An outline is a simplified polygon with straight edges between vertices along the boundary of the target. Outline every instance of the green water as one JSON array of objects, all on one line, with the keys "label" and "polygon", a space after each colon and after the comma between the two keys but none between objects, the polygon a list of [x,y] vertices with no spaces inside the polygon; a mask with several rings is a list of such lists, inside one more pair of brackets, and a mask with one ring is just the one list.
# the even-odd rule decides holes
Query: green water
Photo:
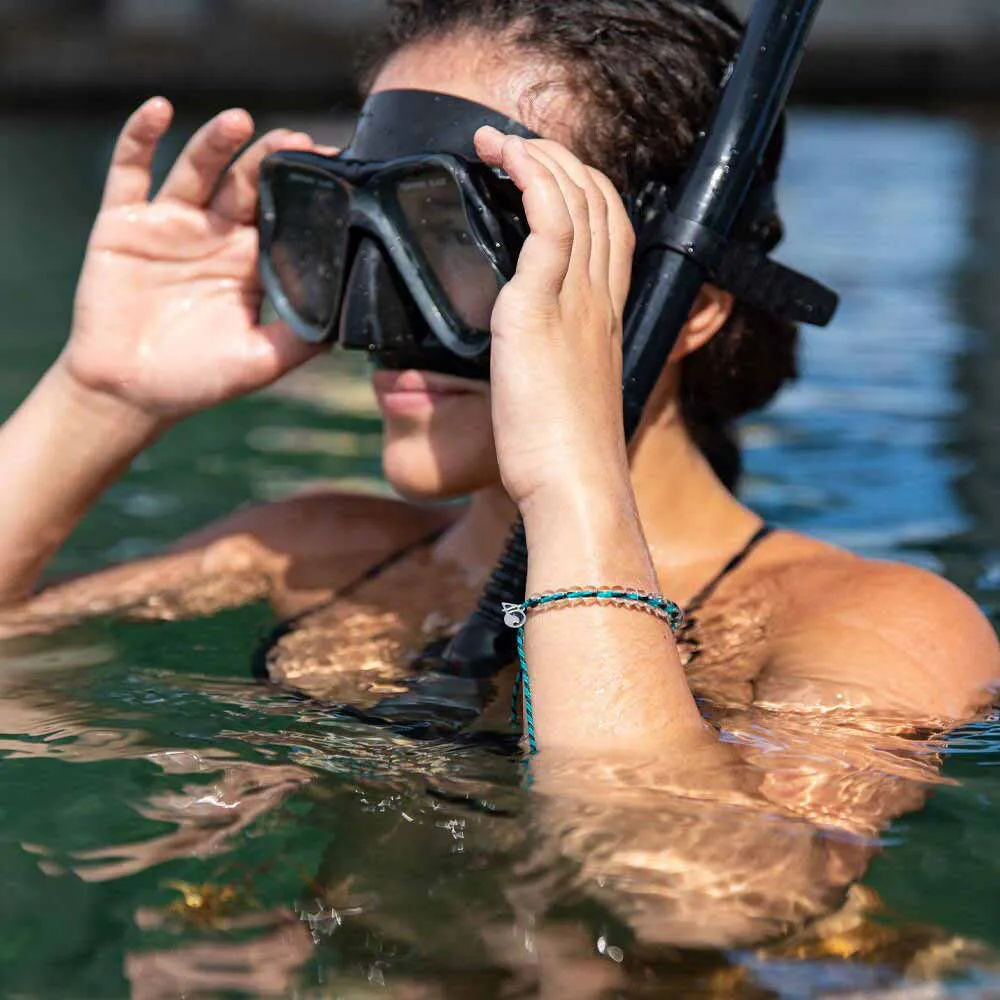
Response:
[{"label": "green water", "polygon": [[[605,993],[587,993],[572,978],[546,995],[798,997],[869,994],[907,984],[893,963],[767,960],[736,952],[724,958],[747,969],[739,983],[710,992],[693,959],[669,952],[630,966],[628,931],[609,907],[582,899],[565,862],[537,860],[530,824],[532,804],[513,762],[484,750],[414,745],[258,686],[249,678],[250,655],[272,623],[266,609],[255,607],[192,623],[94,623],[57,636],[0,645],[0,997],[39,998],[294,996],[510,997],[535,995],[532,962],[551,928],[560,928],[588,983],[619,956],[624,977]],[[786,257],[841,289],[846,304],[832,331],[809,333],[802,380],[771,412],[747,425],[748,499],[767,518],[873,555],[899,558],[940,570],[1000,613],[999,400],[993,376],[1000,350],[1000,185],[1000,130],[944,118],[805,113],[798,115],[783,194],[790,233]],[[59,558],[56,572],[75,571],[146,553],[220,514],[312,479],[378,475],[377,457],[346,458],[309,446],[305,430],[374,434],[373,421],[270,395],[238,402],[182,425],[144,456],[98,505]],[[5,314],[0,340],[0,415],[9,412],[54,356],[67,329],[74,281],[113,132],[111,121],[0,118],[0,288]],[[1000,770],[1000,730],[984,722],[959,735],[945,769],[956,782],[937,791],[926,808],[895,823],[865,881],[886,903],[885,925],[931,927],[1000,949]],[[1000,994],[986,959],[945,980],[920,984],[919,996]],[[228,893],[204,922],[181,912],[181,883]],[[526,923],[524,898],[542,893],[548,908]]]}]

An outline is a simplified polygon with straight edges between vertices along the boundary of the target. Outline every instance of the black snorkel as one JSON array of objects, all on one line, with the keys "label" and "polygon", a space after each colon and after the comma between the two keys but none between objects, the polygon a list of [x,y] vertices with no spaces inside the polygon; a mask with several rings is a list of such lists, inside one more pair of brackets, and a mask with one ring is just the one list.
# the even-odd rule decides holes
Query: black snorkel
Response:
[{"label": "black snorkel", "polygon": [[[823,0],[757,0],[705,137],[696,148],[673,202],[673,212],[666,216],[658,234],[654,266],[645,266],[632,285],[633,322],[624,337],[624,396],[626,437],[635,433],[647,401],[703,284],[719,271],[735,265],[751,269],[744,279],[750,288],[772,279],[763,258],[751,262],[738,252],[727,259],[727,243],[786,104],[811,28]],[[804,277],[792,275],[792,285],[800,277],[799,287],[785,288],[792,307],[786,318],[826,325],[837,307],[837,297]],[[789,281],[787,270],[780,280]]]},{"label": "black snorkel", "polygon": [[[810,32],[822,0],[756,0],[738,54],[727,72],[712,121],[694,152],[681,184],[674,188],[668,212],[660,214],[661,223],[640,241],[630,300],[630,319],[624,332],[623,398],[626,436],[636,433],[646,404],[703,284],[717,275],[740,269],[749,298],[776,281],[790,304],[785,317],[825,325],[836,310],[837,296],[806,278],[770,264],[763,255],[732,243],[732,234],[783,111]],[[503,623],[503,603],[518,604],[524,600],[528,555],[523,525],[519,520],[473,614],[448,644],[429,648],[418,663],[412,694],[382,702],[372,714],[412,729],[440,732],[452,718],[457,724],[476,716],[491,677],[515,661],[515,633]]]}]

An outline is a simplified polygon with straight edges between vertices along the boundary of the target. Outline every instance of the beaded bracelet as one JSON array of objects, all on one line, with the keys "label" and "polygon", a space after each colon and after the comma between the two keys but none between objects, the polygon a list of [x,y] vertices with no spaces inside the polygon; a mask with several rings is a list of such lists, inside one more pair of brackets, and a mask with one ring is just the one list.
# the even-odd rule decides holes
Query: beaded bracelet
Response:
[{"label": "beaded bracelet", "polygon": [[545,593],[529,597],[521,604],[503,603],[504,624],[517,631],[517,646],[519,665],[511,708],[511,723],[517,724],[517,703],[519,695],[523,697],[525,728],[527,732],[530,753],[536,753],[537,747],[534,726],[530,682],[524,648],[524,629],[528,613],[563,601],[605,603],[644,611],[666,622],[675,634],[684,622],[684,613],[677,604],[661,596],[638,590],[616,588],[591,588]]}]

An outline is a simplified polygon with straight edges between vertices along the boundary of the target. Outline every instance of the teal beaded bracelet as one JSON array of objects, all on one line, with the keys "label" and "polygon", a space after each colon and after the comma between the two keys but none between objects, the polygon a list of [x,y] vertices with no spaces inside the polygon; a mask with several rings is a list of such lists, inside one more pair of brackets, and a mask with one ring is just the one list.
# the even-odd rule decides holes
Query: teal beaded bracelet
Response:
[{"label": "teal beaded bracelet", "polygon": [[684,613],[678,605],[662,596],[634,589],[618,588],[582,588],[574,590],[546,593],[529,597],[521,604],[503,603],[504,624],[517,631],[517,645],[519,665],[511,707],[511,723],[517,725],[517,703],[519,696],[523,697],[525,729],[531,754],[538,750],[534,729],[531,690],[524,647],[524,626],[529,612],[557,603],[570,601],[608,603],[644,611],[664,621],[675,634],[684,622]]}]

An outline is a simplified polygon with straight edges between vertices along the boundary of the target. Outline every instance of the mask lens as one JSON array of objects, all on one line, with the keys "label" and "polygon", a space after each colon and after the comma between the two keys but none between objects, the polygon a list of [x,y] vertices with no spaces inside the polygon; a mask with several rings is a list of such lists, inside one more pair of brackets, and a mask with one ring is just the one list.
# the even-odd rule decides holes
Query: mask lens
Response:
[{"label": "mask lens", "polygon": [[297,167],[283,167],[275,172],[271,181],[274,217],[272,236],[268,250],[269,263],[283,297],[299,322],[314,331],[316,339],[322,339],[330,328],[338,308],[343,281],[348,235],[349,196],[339,183],[315,172]]},{"label": "mask lens", "polygon": [[471,330],[489,331],[492,311],[502,282],[470,231],[463,195],[456,181],[448,171],[435,166],[406,175],[396,183],[396,197],[405,222],[414,242],[459,319]]}]

